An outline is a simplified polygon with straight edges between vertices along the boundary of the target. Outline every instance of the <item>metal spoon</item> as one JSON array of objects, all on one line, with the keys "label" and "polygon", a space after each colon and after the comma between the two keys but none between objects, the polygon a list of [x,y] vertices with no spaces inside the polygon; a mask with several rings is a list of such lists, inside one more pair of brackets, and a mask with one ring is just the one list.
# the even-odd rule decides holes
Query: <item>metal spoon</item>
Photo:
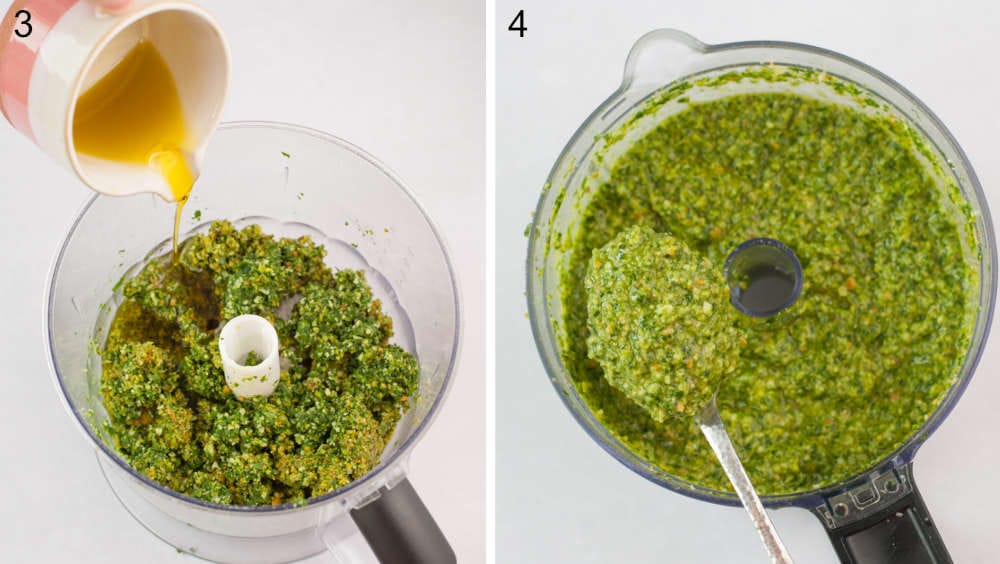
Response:
[{"label": "metal spoon", "polygon": [[766,513],[763,505],[744,468],[725,429],[717,408],[715,396],[695,418],[745,508],[750,516],[773,562],[777,564],[792,564],[793,561],[779,537],[773,524]]},{"label": "metal spoon", "polygon": [[[795,253],[780,241],[764,238],[754,238],[736,247],[727,258],[724,268],[729,283],[732,304],[743,314],[760,318],[770,317],[789,307],[798,297],[803,285],[802,267]],[[764,509],[763,505],[746,472],[725,429],[717,408],[716,397],[714,396],[697,416],[696,420],[750,517],[774,563],[784,564],[793,562]]]}]

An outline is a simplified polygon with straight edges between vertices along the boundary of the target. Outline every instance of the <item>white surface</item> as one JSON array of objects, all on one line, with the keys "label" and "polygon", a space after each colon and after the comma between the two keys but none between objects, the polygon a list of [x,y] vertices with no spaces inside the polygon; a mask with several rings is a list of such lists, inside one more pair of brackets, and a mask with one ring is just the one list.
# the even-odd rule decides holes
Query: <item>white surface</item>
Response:
[{"label": "white surface", "polygon": [[[938,114],[968,153],[997,213],[1000,209],[1000,161],[995,157],[1000,111],[997,101],[1000,78],[993,70],[992,55],[1000,51],[999,15],[997,3],[881,2],[849,0],[808,5],[803,2],[717,2],[497,0],[497,337],[497,563],[738,563],[767,562],[766,555],[744,511],[695,501],[653,485],[613,460],[572,419],[545,376],[525,318],[524,267],[526,240],[522,234],[553,161],[578,125],[617,87],[628,49],[641,34],[656,27],[677,27],[708,43],[772,38],[815,44],[863,60],[904,84]],[[919,453],[915,467],[916,479],[957,563],[997,562],[1000,493],[994,482],[1000,456],[994,433],[1000,419],[995,403],[1000,391],[998,347],[995,334],[975,378],[956,410]],[[788,509],[770,513],[793,557],[802,564],[832,564],[836,559],[819,521],[802,510]],[[518,9],[526,9],[526,38],[506,30]]]},{"label": "white surface", "polygon": [[[465,332],[457,378],[442,411],[412,456],[411,479],[464,563],[484,562],[485,398],[483,316],[484,184],[484,7],[479,2],[436,0],[421,2],[204,1],[204,5],[216,15],[230,38],[234,62],[231,95],[223,120],[279,120],[317,128],[350,140],[389,164],[412,189],[439,226],[450,247],[463,294]],[[117,503],[101,476],[94,455],[61,406],[49,376],[42,343],[43,289],[54,253],[79,208],[92,193],[2,121],[0,124],[0,247],[13,274],[0,278],[0,291],[7,297],[0,341],[8,369],[0,407],[5,423],[0,428],[0,480],[7,488],[0,519],[0,540],[4,562],[194,562],[151,536]]]}]

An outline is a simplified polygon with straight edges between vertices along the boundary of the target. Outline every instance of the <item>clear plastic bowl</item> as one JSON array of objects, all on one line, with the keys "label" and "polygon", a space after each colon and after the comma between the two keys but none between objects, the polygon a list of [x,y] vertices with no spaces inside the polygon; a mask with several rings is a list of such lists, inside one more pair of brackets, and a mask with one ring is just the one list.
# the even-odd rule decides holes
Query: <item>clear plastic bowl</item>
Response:
[{"label": "clear plastic bowl", "polygon": [[206,229],[213,220],[226,219],[240,225],[256,223],[275,236],[311,235],[326,246],[330,267],[364,269],[374,292],[394,322],[394,341],[420,359],[419,398],[400,422],[376,469],[339,490],[313,499],[300,508],[291,505],[248,507],[216,505],[169,490],[132,469],[114,450],[100,424],[107,419],[100,392],[100,359],[96,351],[120,301],[114,286],[124,276],[132,276],[149,258],[169,252],[174,206],[151,194],[122,198],[96,196],[88,202],[71,228],[53,266],[47,297],[46,333],[53,377],[68,410],[96,451],[97,457],[117,496],[146,527],[176,548],[214,561],[269,562],[298,560],[326,549],[324,530],[339,518],[404,481],[409,453],[433,419],[448,390],[459,351],[460,312],[456,279],[445,245],[430,219],[399,179],[373,157],[343,140],[309,129],[283,124],[254,122],[222,125],[209,144],[201,177],[184,211],[183,238]]},{"label": "clear plastic bowl", "polygon": [[[970,162],[948,130],[922,102],[892,79],[863,63],[834,52],[807,45],[765,41],[707,45],[678,30],[656,30],[640,38],[629,53],[621,86],[584,121],[565,147],[553,167],[534,215],[527,258],[528,307],[535,340],[549,377],[567,408],[590,436],[614,458],[648,480],[679,493],[710,502],[732,505],[740,503],[734,493],[705,488],[670,474],[637,455],[605,428],[579,395],[561,359],[560,331],[557,325],[562,316],[560,272],[570,253],[560,242],[572,238],[578,210],[583,208],[594,191],[582,189],[583,179],[600,178],[633,143],[683,105],[669,101],[650,112],[646,102],[682,81],[767,65],[786,66],[817,70],[855,85],[889,108],[885,110],[865,106],[849,94],[811,82],[732,82],[720,87],[696,88],[684,93],[692,100],[708,100],[749,92],[787,92],[844,104],[869,112],[884,111],[904,121],[928,140],[938,162],[948,164],[940,173],[939,182],[954,181],[975,213],[974,230],[980,248],[967,249],[967,258],[980,274],[977,294],[978,308],[971,343],[963,365],[946,397],[917,432],[895,451],[870,468],[858,468],[855,477],[819,489],[778,496],[765,496],[763,500],[770,507],[794,505],[817,513],[831,531],[877,513],[902,494],[915,493],[910,465],[918,448],[952,410],[970,380],[984,348],[996,299],[996,244],[986,199]],[[852,496],[869,489],[875,493],[874,502],[856,503]],[[901,485],[890,492],[879,489],[887,483]],[[608,144],[604,134],[615,132],[614,141]]]}]

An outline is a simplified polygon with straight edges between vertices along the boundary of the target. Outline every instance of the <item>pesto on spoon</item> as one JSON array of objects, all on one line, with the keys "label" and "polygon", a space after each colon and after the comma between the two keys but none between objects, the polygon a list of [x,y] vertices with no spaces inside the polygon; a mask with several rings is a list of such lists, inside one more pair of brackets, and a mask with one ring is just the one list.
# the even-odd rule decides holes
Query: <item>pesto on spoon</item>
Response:
[{"label": "pesto on spoon", "polygon": [[600,363],[609,382],[642,407],[659,423],[676,416],[693,417],[709,402],[725,376],[733,373],[738,366],[740,351],[747,342],[743,333],[736,325],[736,311],[729,305],[729,291],[721,268],[691,250],[686,244],[670,235],[658,233],[647,227],[635,226],[624,231],[604,246],[594,251],[586,280],[589,336],[587,343],[590,357]]},{"label": "pesto on spoon", "polygon": [[728,304],[729,291],[721,270],[669,234],[658,233],[647,227],[633,226],[593,253],[586,281],[589,336],[587,341],[590,356],[600,364],[608,381],[644,409],[659,423],[669,418],[693,417],[697,421],[755,526],[774,563],[792,562],[740,461],[718,413],[714,394],[725,376],[737,371],[740,351],[747,340],[736,327],[735,309]]}]

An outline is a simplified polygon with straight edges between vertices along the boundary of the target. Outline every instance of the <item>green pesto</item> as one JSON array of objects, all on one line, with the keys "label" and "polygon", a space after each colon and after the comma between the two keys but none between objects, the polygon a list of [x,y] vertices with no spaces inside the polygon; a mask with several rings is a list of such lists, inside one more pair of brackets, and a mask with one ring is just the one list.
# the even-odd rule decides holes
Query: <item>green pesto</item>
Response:
[{"label": "green pesto", "polygon": [[[345,270],[334,272],[324,264],[325,249],[308,238],[276,239],[253,225],[240,230],[223,221],[213,223],[208,233],[186,240],[178,261],[154,260],[123,286],[124,301],[118,309],[103,350],[101,387],[115,449],[138,471],[173,490],[216,503],[246,505],[299,503],[340,487],[366,474],[376,465],[403,411],[411,404],[417,390],[418,366],[414,357],[389,341],[393,321],[383,313],[361,271]],[[226,387],[216,336],[225,321],[240,314],[256,314],[271,320],[278,332],[282,357],[287,364],[273,395],[239,399]],[[255,351],[244,360],[247,365],[261,362]]]},{"label": "green pesto", "polygon": [[251,351],[247,353],[242,363],[240,363],[244,366],[257,366],[263,361],[263,357],[255,350],[251,350]]},{"label": "green pesto", "polygon": [[732,326],[747,335],[737,369],[718,388],[719,411],[754,483],[763,494],[790,493],[825,486],[860,473],[902,445],[927,419],[955,380],[970,343],[978,274],[963,252],[969,218],[955,219],[953,187],[941,188],[926,167],[927,149],[918,136],[897,120],[791,94],[737,94],[710,102],[691,103],[639,139],[612,165],[607,179],[586,188],[593,192],[585,206],[578,204],[578,222],[561,243],[570,254],[561,274],[562,319],[553,321],[561,332],[563,360],[579,393],[603,425],[637,454],[673,475],[705,487],[727,491],[729,484],[692,418],[671,418],[659,423],[608,380],[588,346],[590,336],[586,282],[595,251],[635,224],[674,236],[720,270],[729,251],[752,236],[781,239],[799,255],[805,275],[801,297],[788,311],[767,320],[736,316]]},{"label": "green pesto", "polygon": [[599,362],[608,382],[646,410],[655,421],[663,422],[670,417],[695,417],[709,402],[722,380],[737,369],[741,349],[746,341],[735,321],[736,311],[728,304],[728,290],[721,271],[706,258],[692,251],[686,244],[667,234],[658,233],[647,227],[635,226],[620,233],[612,241],[594,251],[586,280],[589,337],[587,341],[589,356]]}]

